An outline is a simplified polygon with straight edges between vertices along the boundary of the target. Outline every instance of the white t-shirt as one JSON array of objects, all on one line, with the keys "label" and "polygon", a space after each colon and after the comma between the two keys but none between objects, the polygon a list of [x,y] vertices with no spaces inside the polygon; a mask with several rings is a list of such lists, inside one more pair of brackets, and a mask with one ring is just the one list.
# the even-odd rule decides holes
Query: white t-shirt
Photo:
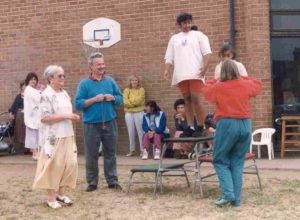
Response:
[{"label": "white t-shirt", "polygon": [[172,36],[168,44],[167,50],[165,56],[165,63],[169,63],[174,65],[174,69],[172,81],[172,85],[176,85],[180,82],[184,80],[196,79],[200,79],[199,74],[200,69],[204,66],[204,61],[203,57],[206,55],[211,53],[211,50],[209,42],[208,37],[201,32],[192,30],[188,32],[181,32]]},{"label": "white t-shirt", "polygon": [[26,86],[24,93],[24,122],[26,126],[32,129],[37,129],[39,128],[40,114],[39,107],[41,96],[41,95],[40,91],[28,85],[29,86]]},{"label": "white t-shirt", "polygon": [[[243,76],[248,76],[245,66],[242,63],[235,60],[233,60],[235,63],[238,69],[240,75]],[[217,79],[220,78],[221,68],[222,62],[220,62],[215,68],[215,72],[214,76],[216,80]]]}]

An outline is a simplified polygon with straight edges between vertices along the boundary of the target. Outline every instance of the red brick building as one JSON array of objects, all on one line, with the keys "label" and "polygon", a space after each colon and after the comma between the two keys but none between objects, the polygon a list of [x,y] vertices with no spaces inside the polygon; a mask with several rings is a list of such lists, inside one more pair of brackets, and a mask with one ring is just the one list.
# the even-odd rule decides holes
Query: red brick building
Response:
[{"label": "red brick building", "polygon": [[[98,17],[105,17],[113,19],[120,23],[122,40],[116,45],[102,50],[105,56],[108,72],[113,74],[122,91],[127,84],[127,77],[134,73],[142,76],[144,86],[146,90],[146,100],[155,99],[168,116],[168,127],[173,128],[172,116],[174,100],[180,96],[177,90],[162,80],[165,50],[169,39],[172,34],[178,31],[175,22],[176,16],[181,12],[191,12],[194,17],[194,24],[209,37],[214,55],[209,70],[209,76],[213,75],[214,68],[218,61],[217,53],[223,42],[230,40],[230,0],[207,0],[203,1],[195,0],[93,0],[2,0],[0,11],[0,91],[0,110],[7,110],[18,91],[18,82],[23,79],[29,71],[34,71],[41,75],[45,67],[50,64],[58,64],[63,66],[67,75],[66,88],[73,98],[79,80],[89,73],[80,43],[82,39],[82,26],[89,21]],[[239,60],[245,65],[249,74],[258,78],[263,82],[264,89],[262,94],[252,101],[252,110],[254,114],[254,128],[272,126],[272,89],[270,23],[270,0],[235,0],[235,10],[236,48]],[[128,141],[123,109],[118,109],[118,118],[120,139],[118,147],[120,152],[128,151]],[[77,137],[81,147],[82,141],[82,127],[79,123],[77,129]],[[207,111],[213,111],[212,107],[207,105]]]}]

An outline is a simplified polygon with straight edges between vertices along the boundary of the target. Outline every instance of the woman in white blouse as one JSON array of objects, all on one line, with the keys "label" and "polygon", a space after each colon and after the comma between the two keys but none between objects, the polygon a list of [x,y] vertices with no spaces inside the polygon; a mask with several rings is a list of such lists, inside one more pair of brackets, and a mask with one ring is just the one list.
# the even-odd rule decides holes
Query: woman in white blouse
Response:
[{"label": "woman in white blouse", "polygon": [[64,71],[61,66],[52,65],[47,67],[44,72],[44,76],[47,80],[49,84],[46,89],[42,92],[41,105],[40,103],[41,115],[40,138],[41,152],[38,161],[37,169],[33,187],[33,189],[44,189],[48,191],[48,199],[47,203],[49,207],[54,209],[63,207],[60,204],[70,205],[73,203],[71,199],[65,195],[65,188],[67,187],[75,189],[78,170],[77,157],[77,148],[74,135],[73,125],[72,121],[78,121],[81,117],[78,115],[73,113],[71,99],[67,93],[63,88],[65,81],[65,76]]},{"label": "woman in white blouse", "polygon": [[38,129],[40,116],[39,111],[39,105],[41,96],[40,92],[37,88],[38,82],[38,78],[36,74],[32,72],[27,75],[25,82],[26,87],[24,93],[24,122],[26,127],[25,140],[25,148],[27,148],[31,150],[33,159],[37,161],[38,155],[39,140],[38,133]]}]

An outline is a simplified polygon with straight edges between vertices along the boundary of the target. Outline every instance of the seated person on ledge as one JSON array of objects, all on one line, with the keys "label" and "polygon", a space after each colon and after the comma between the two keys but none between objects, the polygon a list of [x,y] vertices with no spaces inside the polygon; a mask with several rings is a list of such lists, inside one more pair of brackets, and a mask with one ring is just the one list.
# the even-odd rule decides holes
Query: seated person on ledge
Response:
[{"label": "seated person on ledge", "polygon": [[[204,125],[205,123],[205,128],[206,128],[203,133],[203,136],[207,136],[209,137],[214,136],[216,129],[216,124],[214,120],[214,114],[208,114],[205,119]],[[211,151],[213,146],[213,141],[209,141],[205,143],[204,142],[205,147],[209,148]]]},{"label": "seated person on ledge", "polygon": [[[187,128],[188,130],[188,126],[185,113],[185,103],[184,99],[177,99],[174,104],[174,108],[176,112],[174,115],[175,128],[176,130],[174,136],[174,138],[178,138]],[[191,151],[193,144],[191,143],[174,143],[173,146],[174,153],[174,157],[178,159],[185,159],[189,156],[187,156],[190,150]],[[196,122],[194,119],[194,124],[196,124]]]},{"label": "seated person on ledge", "polygon": [[165,113],[161,110],[155,101],[148,101],[146,104],[146,112],[143,117],[143,123],[142,125],[144,133],[143,138],[143,148],[142,157],[143,161],[148,159],[148,154],[150,147],[150,142],[154,143],[155,152],[154,153],[154,159],[159,161],[160,157],[162,144],[162,139],[168,137],[169,137],[169,132],[167,127],[166,126],[166,122],[167,122]]}]

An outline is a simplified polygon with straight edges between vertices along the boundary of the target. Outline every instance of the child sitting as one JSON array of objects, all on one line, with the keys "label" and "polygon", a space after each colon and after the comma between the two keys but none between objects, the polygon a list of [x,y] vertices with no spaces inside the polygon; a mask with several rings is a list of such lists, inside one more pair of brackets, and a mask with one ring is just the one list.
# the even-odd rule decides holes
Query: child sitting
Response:
[{"label": "child sitting", "polygon": [[143,148],[142,157],[143,161],[148,159],[148,154],[150,146],[150,143],[153,142],[155,150],[154,157],[155,161],[160,159],[162,140],[164,137],[168,137],[169,133],[169,132],[166,126],[166,119],[165,112],[161,111],[159,107],[155,101],[148,101],[146,104],[146,112],[143,117],[143,125],[142,123],[144,133],[143,138]]}]

